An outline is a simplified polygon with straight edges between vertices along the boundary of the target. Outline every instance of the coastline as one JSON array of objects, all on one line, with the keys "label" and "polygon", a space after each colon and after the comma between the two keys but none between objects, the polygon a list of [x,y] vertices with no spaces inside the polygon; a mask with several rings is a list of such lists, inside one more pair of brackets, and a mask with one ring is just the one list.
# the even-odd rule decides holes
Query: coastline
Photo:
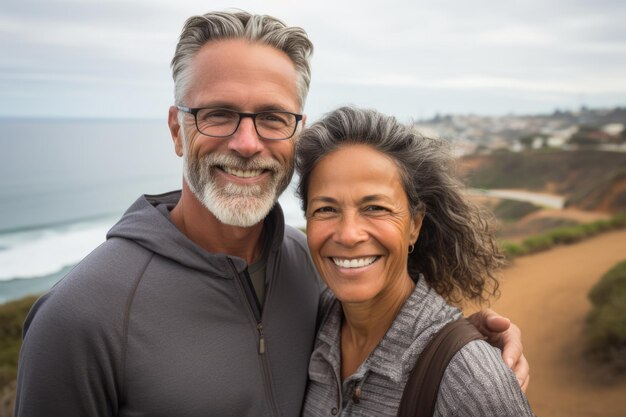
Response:
[{"label": "coastline", "polygon": [[44,276],[31,278],[17,278],[0,281],[0,304],[4,304],[8,302],[20,299],[31,295],[40,296],[46,292],[69,272],[74,268],[75,264],[64,267],[58,271]]}]

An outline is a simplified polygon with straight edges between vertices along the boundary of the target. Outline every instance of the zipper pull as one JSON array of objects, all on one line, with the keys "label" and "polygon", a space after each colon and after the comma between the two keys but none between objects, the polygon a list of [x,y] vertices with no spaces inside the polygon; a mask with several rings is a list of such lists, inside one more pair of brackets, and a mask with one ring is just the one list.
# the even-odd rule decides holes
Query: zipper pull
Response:
[{"label": "zipper pull", "polygon": [[264,334],[263,333],[263,327],[262,323],[257,324],[257,329],[259,333],[260,338],[259,339],[259,354],[264,354],[266,350]]}]

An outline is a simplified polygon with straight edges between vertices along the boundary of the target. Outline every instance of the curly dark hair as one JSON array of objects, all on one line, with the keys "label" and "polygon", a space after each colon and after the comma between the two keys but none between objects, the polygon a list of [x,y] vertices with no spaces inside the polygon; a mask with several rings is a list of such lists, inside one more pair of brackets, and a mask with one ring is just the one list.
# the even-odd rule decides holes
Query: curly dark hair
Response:
[{"label": "curly dark hair", "polygon": [[498,294],[497,272],[504,264],[504,258],[490,230],[488,214],[469,200],[464,193],[465,188],[456,175],[449,144],[442,140],[424,137],[412,127],[400,123],[393,117],[382,114],[374,110],[351,107],[341,107],[329,113],[304,131],[298,140],[296,148],[296,168],[300,177],[297,193],[301,200],[302,209],[306,212],[310,176],[317,163],[328,154],[343,146],[359,144],[367,145],[392,158],[399,170],[412,214],[423,213],[424,218],[419,237],[413,253],[409,254],[408,269],[410,275],[415,282],[421,273],[431,287],[450,302],[461,303],[463,299],[481,304]]}]

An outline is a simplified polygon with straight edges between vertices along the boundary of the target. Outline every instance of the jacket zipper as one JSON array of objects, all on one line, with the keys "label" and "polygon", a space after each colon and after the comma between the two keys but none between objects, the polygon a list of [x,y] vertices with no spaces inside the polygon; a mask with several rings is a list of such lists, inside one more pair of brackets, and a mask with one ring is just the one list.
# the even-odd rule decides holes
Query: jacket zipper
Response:
[{"label": "jacket zipper", "polygon": [[257,324],[257,329],[259,333],[259,351],[258,351],[261,355],[265,354],[265,341],[263,331],[263,326],[261,322]]},{"label": "jacket zipper", "polygon": [[269,375],[269,366],[267,358],[265,354],[267,350],[266,345],[260,307],[249,278],[239,273],[236,268],[232,260],[228,258],[230,264],[236,277],[236,280],[247,301],[247,305],[255,321],[259,338],[258,349],[263,370],[263,374],[266,396],[273,416],[279,416],[278,410],[274,400],[274,397],[271,386],[271,381]]}]

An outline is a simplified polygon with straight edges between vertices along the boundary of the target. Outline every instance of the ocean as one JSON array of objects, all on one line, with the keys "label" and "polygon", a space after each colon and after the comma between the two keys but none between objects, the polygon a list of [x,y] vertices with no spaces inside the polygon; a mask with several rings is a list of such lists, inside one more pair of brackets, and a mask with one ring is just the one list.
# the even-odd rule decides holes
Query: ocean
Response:
[{"label": "ocean", "polygon": [[[176,156],[165,120],[77,120],[55,119],[0,119],[0,250],[0,303],[46,291],[60,279],[77,263],[104,240],[108,230],[140,194],[156,194],[180,188],[182,179],[182,160]],[[292,184],[279,200],[284,210],[287,223],[300,228],[305,224]]]}]

